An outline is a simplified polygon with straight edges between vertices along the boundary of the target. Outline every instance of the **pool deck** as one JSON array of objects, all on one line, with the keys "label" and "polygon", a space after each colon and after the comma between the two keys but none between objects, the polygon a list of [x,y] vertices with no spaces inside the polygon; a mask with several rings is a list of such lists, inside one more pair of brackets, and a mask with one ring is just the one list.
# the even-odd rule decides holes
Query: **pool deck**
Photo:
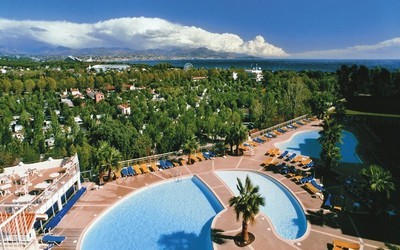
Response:
[{"label": "pool deck", "polygon": [[[206,183],[220,200],[226,208],[215,217],[211,228],[219,232],[214,237],[224,244],[213,243],[214,249],[222,250],[227,249],[239,249],[231,238],[241,231],[241,221],[237,222],[234,212],[228,205],[228,201],[233,195],[229,188],[214,174],[213,170],[230,170],[234,169],[243,170],[250,170],[271,176],[287,187],[299,200],[305,211],[319,211],[322,204],[321,199],[309,193],[299,185],[282,175],[264,170],[261,164],[266,158],[265,154],[276,142],[288,140],[295,132],[313,129],[320,129],[318,120],[279,136],[272,140],[254,148],[255,154],[251,156],[236,156],[219,157],[189,165],[180,166],[165,170],[129,177],[120,178],[114,181],[107,183],[99,189],[87,191],[53,231],[53,235],[63,235],[68,238],[60,245],[54,249],[79,249],[80,238],[88,226],[102,213],[125,196],[145,186],[164,180],[173,178],[177,171],[181,171],[182,176],[196,175]],[[305,235],[297,240],[286,240],[278,237],[266,215],[260,214],[256,216],[256,223],[249,226],[249,231],[255,235],[255,241],[244,249],[305,249],[309,250],[316,249],[330,249],[333,238],[361,244],[361,249],[376,249],[384,246],[383,242],[360,238],[355,225],[349,216],[349,228],[344,229],[308,223],[308,229]],[[144,237],[150,232],[142,232]]]}]

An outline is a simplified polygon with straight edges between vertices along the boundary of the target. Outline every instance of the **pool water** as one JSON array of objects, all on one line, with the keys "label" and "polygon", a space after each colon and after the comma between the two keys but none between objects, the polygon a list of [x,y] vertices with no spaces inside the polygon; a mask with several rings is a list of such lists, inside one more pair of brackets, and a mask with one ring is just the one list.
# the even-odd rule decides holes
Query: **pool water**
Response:
[{"label": "pool water", "polygon": [[211,234],[211,223],[216,214],[221,211],[223,207],[208,188],[196,177],[182,179],[178,181],[174,180],[151,186],[133,194],[111,208],[93,223],[84,235],[81,246],[82,250],[116,249],[212,249]]},{"label": "pool water", "polygon": [[[318,140],[320,136],[319,131],[312,130],[314,131],[297,132],[289,141],[277,143],[276,144],[277,147],[282,150],[287,150],[292,153],[295,153],[306,156],[319,159],[321,151],[321,146]],[[355,136],[351,133],[347,131],[342,131],[342,142],[339,146],[341,154],[341,158],[340,162],[347,163],[362,163],[356,152],[356,147],[358,142]]]},{"label": "pool water", "polygon": [[243,184],[247,175],[249,176],[253,184],[260,187],[260,193],[265,199],[265,206],[261,207],[260,211],[265,214],[271,222],[277,234],[285,239],[292,240],[298,239],[304,235],[307,229],[307,223],[304,211],[302,207],[298,201],[289,190],[277,181],[267,176],[247,171],[215,171],[216,175],[220,177],[232,191],[235,195],[239,195],[236,185],[237,183],[237,178],[241,179]]}]

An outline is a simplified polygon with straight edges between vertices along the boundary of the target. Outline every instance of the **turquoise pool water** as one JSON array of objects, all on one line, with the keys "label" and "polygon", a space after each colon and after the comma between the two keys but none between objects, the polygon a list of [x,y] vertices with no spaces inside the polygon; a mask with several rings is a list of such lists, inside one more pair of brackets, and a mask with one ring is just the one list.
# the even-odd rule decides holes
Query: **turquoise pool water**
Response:
[{"label": "turquoise pool water", "polygon": [[[276,143],[276,145],[279,149],[284,150],[306,156],[319,159],[320,158],[321,146],[317,139],[320,137],[319,131],[313,131],[308,131],[296,133],[290,140],[286,142]],[[355,136],[351,133],[347,131],[343,131],[342,134],[343,135],[342,139],[343,143],[339,145],[342,158],[341,158],[340,162],[347,163],[362,163],[356,152],[356,148],[358,141]]]},{"label": "turquoise pool water", "polygon": [[93,223],[84,235],[80,249],[84,250],[113,249],[200,249],[212,249],[212,245],[210,233],[212,220],[223,208],[210,190],[196,177],[177,180],[151,186],[133,194],[111,208]]},{"label": "turquoise pool water", "polygon": [[298,239],[304,235],[307,229],[307,223],[304,211],[298,201],[289,190],[277,181],[267,176],[247,171],[216,171],[215,173],[226,183],[235,195],[239,194],[236,186],[237,180],[236,178],[240,178],[243,183],[248,174],[252,182],[260,187],[260,193],[265,199],[265,205],[260,209],[265,214],[271,222],[277,234],[281,236],[282,238],[292,240]]}]

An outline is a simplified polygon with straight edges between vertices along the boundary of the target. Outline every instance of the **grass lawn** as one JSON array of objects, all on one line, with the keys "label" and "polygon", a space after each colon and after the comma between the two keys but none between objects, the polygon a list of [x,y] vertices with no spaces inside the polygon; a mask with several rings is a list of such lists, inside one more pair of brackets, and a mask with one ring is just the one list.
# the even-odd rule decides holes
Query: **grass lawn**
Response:
[{"label": "grass lawn", "polygon": [[380,113],[364,112],[360,111],[352,110],[347,109],[346,111],[346,115],[362,115],[366,116],[381,117],[399,118],[400,120],[400,114],[390,114]]}]

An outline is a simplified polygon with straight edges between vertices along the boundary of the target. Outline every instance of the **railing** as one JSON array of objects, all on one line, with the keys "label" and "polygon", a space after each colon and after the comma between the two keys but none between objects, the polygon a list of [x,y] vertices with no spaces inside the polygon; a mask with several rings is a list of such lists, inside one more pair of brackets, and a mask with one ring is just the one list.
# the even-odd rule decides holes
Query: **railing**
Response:
[{"label": "railing", "polygon": [[[0,212],[1,223],[0,226],[0,250],[21,249],[25,249],[29,245],[36,241],[36,235],[30,226],[27,220],[26,216],[28,209],[27,210],[28,205],[6,204],[8,205],[0,205],[6,212]],[[15,211],[6,211],[10,209]],[[34,214],[29,213],[31,217]]]},{"label": "railing", "polygon": [[250,135],[251,138],[254,138],[276,129],[284,127],[293,123],[297,121],[303,120],[304,119],[308,117],[308,114],[307,114],[300,116],[290,120],[284,122],[273,126],[259,131],[255,132]]}]

